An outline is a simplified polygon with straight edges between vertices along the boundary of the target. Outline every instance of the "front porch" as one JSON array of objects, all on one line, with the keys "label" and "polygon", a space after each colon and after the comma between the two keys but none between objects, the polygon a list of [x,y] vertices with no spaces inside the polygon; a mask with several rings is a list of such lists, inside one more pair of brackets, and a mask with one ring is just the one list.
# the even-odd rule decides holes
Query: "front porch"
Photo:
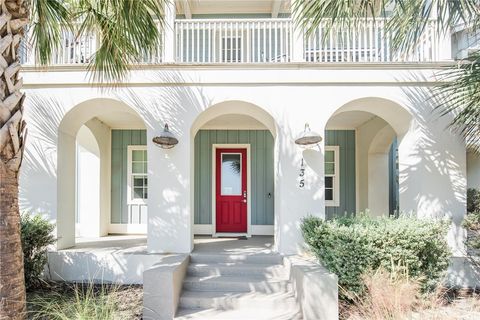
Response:
[{"label": "front porch", "polygon": [[[53,280],[73,282],[78,281],[89,281],[106,283],[133,284],[143,284],[143,272],[166,257],[177,256],[177,254],[170,254],[148,253],[147,248],[147,235],[111,235],[103,237],[77,238],[75,246],[71,248],[49,252],[49,261],[47,269],[48,276]],[[210,236],[194,236],[194,254],[215,254],[234,255],[241,254],[245,255],[266,254],[273,254],[273,236],[253,236],[249,238],[236,237],[230,238],[214,238]]]}]

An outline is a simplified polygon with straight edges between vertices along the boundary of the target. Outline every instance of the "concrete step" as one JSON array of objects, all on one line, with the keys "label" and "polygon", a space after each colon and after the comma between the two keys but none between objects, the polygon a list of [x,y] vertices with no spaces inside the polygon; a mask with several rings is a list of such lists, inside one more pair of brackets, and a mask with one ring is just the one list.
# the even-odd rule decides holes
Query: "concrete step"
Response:
[{"label": "concrete step", "polygon": [[283,257],[278,254],[235,254],[231,255],[227,254],[199,254],[193,253],[190,257],[190,262],[194,264],[201,263],[207,264],[222,263],[238,263],[261,264],[283,264]]},{"label": "concrete step", "polygon": [[286,292],[265,294],[257,292],[241,293],[221,292],[184,291],[180,299],[179,307],[186,309],[207,309],[212,308],[224,310],[228,310],[240,308],[251,308],[256,306],[260,306],[273,309],[280,308],[292,309],[297,307],[297,303],[293,292]]},{"label": "concrete step", "polygon": [[252,278],[244,276],[213,276],[201,277],[187,276],[184,281],[183,286],[184,290],[195,291],[246,292],[277,293],[278,292],[287,292],[292,290],[292,286],[288,279],[264,279]]},{"label": "concrete step", "polygon": [[244,276],[253,277],[261,279],[284,278],[288,277],[285,267],[282,265],[262,264],[258,263],[253,264],[232,262],[230,263],[216,263],[212,264],[202,263],[194,263],[189,265],[187,272],[189,276],[205,277],[206,276]]},{"label": "concrete step", "polygon": [[189,319],[202,320],[301,320],[302,316],[298,307],[290,309],[286,308],[272,308],[268,307],[266,308],[259,306],[251,306],[247,308],[238,308],[227,310],[223,310],[211,308],[207,309],[187,309],[181,308],[177,311],[176,320],[185,320]]}]

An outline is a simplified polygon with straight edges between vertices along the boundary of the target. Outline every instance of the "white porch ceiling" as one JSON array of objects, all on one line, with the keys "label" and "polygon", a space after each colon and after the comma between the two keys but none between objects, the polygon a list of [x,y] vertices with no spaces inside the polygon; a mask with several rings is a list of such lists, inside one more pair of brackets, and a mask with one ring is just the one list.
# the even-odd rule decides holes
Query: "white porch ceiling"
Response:
[{"label": "white porch ceiling", "polygon": [[375,118],[375,115],[367,112],[359,111],[351,111],[347,112],[343,112],[333,116],[327,123],[327,129],[354,129]]},{"label": "white porch ceiling", "polygon": [[98,121],[99,120],[109,127],[113,129],[145,129],[144,121],[135,114],[124,112],[117,112],[115,113],[110,113],[104,114],[100,116],[97,116]]},{"label": "white porch ceiling", "polygon": [[234,114],[229,114],[227,115],[223,115],[213,119],[207,122],[201,129],[207,129],[214,130],[212,129],[223,130],[266,130],[267,128],[260,122],[254,118],[249,116]]},{"label": "white porch ceiling", "polygon": [[256,13],[271,14],[275,18],[279,13],[290,12],[290,0],[176,0],[176,6],[177,14],[184,14],[188,18],[193,14],[232,14],[237,13],[252,14]]}]

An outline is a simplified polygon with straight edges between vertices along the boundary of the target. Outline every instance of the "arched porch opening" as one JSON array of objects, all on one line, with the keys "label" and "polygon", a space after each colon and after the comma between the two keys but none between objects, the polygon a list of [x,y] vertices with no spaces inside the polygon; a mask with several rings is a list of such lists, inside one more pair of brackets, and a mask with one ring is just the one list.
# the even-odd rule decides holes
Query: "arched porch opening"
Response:
[{"label": "arched porch opening", "polygon": [[[147,164],[146,159],[146,133],[144,121],[134,110],[122,102],[112,99],[92,99],[79,104],[66,113],[58,127],[57,174],[57,249],[75,246],[76,237],[96,238],[110,234],[139,233],[146,233]],[[140,188],[142,193],[140,198]]]},{"label": "arched porch opening", "polygon": [[411,117],[410,113],[397,103],[381,98],[372,97],[355,100],[348,103],[336,110],[329,119],[325,127],[325,189],[326,217],[330,218],[364,212],[375,216],[398,215],[400,208],[399,197],[400,183],[398,159],[399,145],[410,127]]},{"label": "arched porch opening", "polygon": [[242,101],[225,101],[209,107],[198,116],[191,127],[192,154],[191,169],[191,194],[193,213],[193,234],[198,235],[243,235],[247,236],[264,235],[273,236],[275,223],[275,140],[277,129],[274,119],[268,112],[256,105]]}]

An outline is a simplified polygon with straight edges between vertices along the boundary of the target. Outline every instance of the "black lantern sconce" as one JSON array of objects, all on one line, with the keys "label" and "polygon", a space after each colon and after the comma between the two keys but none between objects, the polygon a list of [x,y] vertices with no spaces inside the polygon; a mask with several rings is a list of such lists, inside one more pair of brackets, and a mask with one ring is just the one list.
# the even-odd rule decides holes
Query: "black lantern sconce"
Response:
[{"label": "black lantern sconce", "polygon": [[179,141],[178,140],[175,136],[169,129],[168,124],[165,124],[164,130],[160,133],[160,135],[155,137],[152,139],[153,143],[163,149],[170,149],[177,145]]}]

